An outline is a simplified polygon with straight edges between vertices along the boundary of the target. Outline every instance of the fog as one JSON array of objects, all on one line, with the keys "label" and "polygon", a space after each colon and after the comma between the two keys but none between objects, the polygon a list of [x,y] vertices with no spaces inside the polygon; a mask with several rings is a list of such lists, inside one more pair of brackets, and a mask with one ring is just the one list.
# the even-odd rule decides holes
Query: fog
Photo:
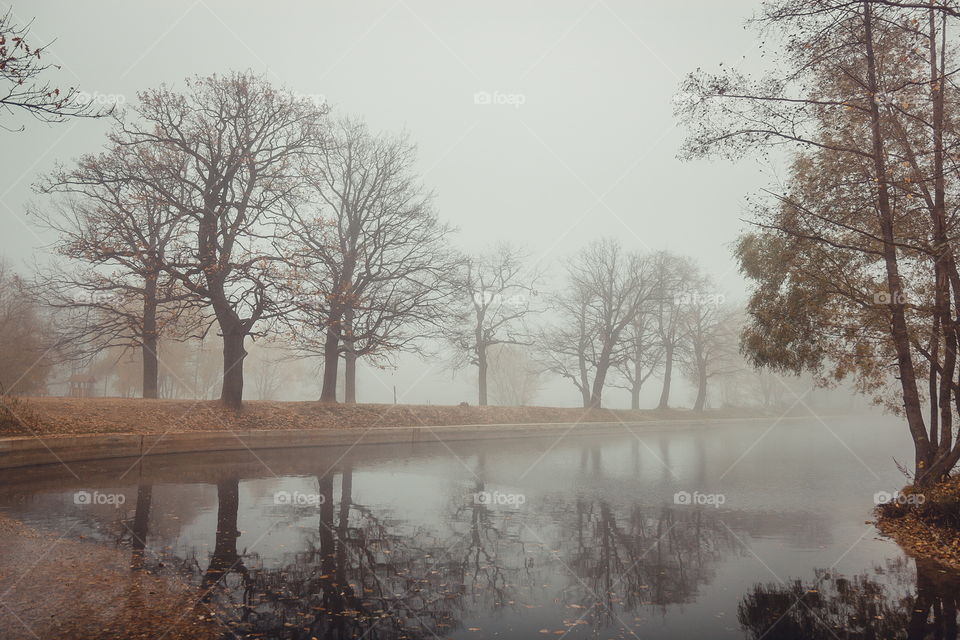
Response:
[{"label": "fog", "polygon": [[[498,2],[464,6],[440,2],[404,2],[283,4],[198,2],[68,4],[40,1],[13,5],[13,16],[22,23],[34,18],[31,34],[36,42],[55,41],[49,50],[60,68],[54,81],[76,86],[103,102],[132,103],[138,91],[166,83],[178,89],[188,75],[248,69],[295,93],[323,98],[335,114],[363,117],[373,130],[406,131],[419,152],[417,167],[426,186],[435,192],[438,216],[459,229],[452,241],[465,251],[480,251],[503,239],[527,248],[555,286],[565,260],[590,240],[614,236],[632,251],[670,250],[696,259],[721,293],[733,301],[744,298],[744,284],[730,256],[730,244],[740,230],[744,197],[773,179],[768,168],[751,159],[738,163],[677,160],[677,151],[684,134],[674,118],[674,98],[685,73],[721,62],[753,69],[763,65],[754,35],[744,30],[744,21],[756,8],[752,2],[633,3],[629,2]],[[19,270],[45,258],[43,248],[52,239],[26,220],[25,210],[36,198],[30,188],[40,174],[103,146],[107,121],[76,119],[56,126],[25,120],[25,132],[4,134],[0,185],[5,223],[1,254]],[[402,402],[446,404],[475,400],[475,374],[469,368],[453,374],[442,360],[401,356],[395,371],[359,366],[358,397],[361,402],[391,402],[395,386]],[[567,382],[550,377],[536,403],[571,407],[578,400]],[[314,398],[317,390],[308,383],[285,389],[287,397]],[[690,404],[692,391],[678,380],[677,403]],[[626,395],[612,390],[610,406],[630,406]],[[644,392],[644,406],[656,401],[655,383]]]}]

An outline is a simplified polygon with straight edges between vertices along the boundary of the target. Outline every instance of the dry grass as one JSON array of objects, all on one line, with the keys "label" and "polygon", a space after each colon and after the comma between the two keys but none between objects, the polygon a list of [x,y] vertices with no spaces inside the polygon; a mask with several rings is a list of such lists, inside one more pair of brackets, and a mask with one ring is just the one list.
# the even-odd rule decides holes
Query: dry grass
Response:
[{"label": "dry grass", "polygon": [[354,405],[332,405],[315,402],[247,402],[241,412],[228,411],[215,401],[96,398],[88,399],[44,397],[17,400],[16,416],[0,421],[0,435],[15,436],[97,433],[150,433],[235,430],[320,429],[555,422],[563,423],[620,421],[631,422],[671,419],[727,418],[760,417],[767,414],[758,410],[713,410],[700,414],[687,410],[624,410],[539,407],[497,407],[360,404]]}]

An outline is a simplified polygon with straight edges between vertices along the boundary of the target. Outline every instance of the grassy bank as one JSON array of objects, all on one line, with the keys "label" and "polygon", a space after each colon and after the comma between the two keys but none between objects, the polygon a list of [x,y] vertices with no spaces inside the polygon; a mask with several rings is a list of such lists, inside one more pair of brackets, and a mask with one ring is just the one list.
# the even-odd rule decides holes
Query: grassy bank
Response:
[{"label": "grassy bank", "polygon": [[920,492],[912,487],[906,487],[901,493],[901,499],[877,508],[877,526],[885,534],[892,538],[911,553],[918,556],[932,559],[960,570],[960,474],[935,487]]},{"label": "grassy bank", "polygon": [[[314,402],[248,402],[240,413],[225,409],[216,401],[92,398],[88,399],[44,397],[21,399],[4,398],[7,405],[0,409],[0,436],[11,436],[125,433],[151,434],[156,433],[230,430],[323,429],[494,424],[605,422],[636,422],[678,419],[705,419],[775,417],[782,415],[780,410],[724,409],[695,413],[689,410],[625,410],[542,407],[499,407],[360,404],[354,405],[331,405]],[[807,415],[801,408],[795,415]]]}]

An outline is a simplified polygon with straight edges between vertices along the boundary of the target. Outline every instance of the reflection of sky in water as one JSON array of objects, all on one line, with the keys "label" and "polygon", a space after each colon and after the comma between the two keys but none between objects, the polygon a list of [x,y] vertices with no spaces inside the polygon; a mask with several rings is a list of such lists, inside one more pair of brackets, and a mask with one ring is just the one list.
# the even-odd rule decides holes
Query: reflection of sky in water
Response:
[{"label": "reflection of sky in water", "polygon": [[[915,591],[912,565],[868,524],[875,491],[897,489],[903,482],[891,458],[910,454],[904,427],[894,419],[831,419],[829,428],[815,420],[650,432],[606,437],[464,442],[410,446],[367,446],[258,452],[265,466],[244,453],[150,458],[120,482],[129,461],[78,464],[83,484],[62,473],[3,474],[0,508],[30,523],[125,544],[137,511],[137,481],[152,485],[146,529],[149,552],[175,561],[198,584],[212,557],[234,547],[232,538],[216,535],[224,504],[235,504],[236,552],[256,589],[283,589],[287,599],[257,620],[299,609],[298,625],[320,610],[349,609],[318,567],[344,565],[342,577],[363,595],[361,583],[381,571],[384,585],[404,596],[398,611],[416,610],[434,596],[437,618],[428,624],[404,614],[406,633],[423,623],[444,637],[539,637],[569,630],[567,637],[586,637],[598,629],[606,637],[632,637],[626,629],[655,637],[744,637],[737,609],[758,583],[787,588],[796,580],[813,585],[815,569],[831,569],[830,578],[866,573],[887,589],[890,603]],[[126,496],[122,508],[73,505],[73,490],[90,487]],[[675,491],[724,494],[721,508],[673,505]],[[476,505],[476,491],[523,496],[523,505]],[[229,572],[221,585],[224,602],[235,602],[243,590],[239,576]],[[331,499],[327,510],[315,503],[275,504],[276,493]],[[322,566],[323,549],[342,536],[347,540],[335,562]],[[309,632],[342,633],[344,615]],[[324,541],[323,517],[337,534]],[[416,602],[408,602],[411,583],[419,589]],[[349,500],[349,521],[343,521],[344,494]],[[318,478],[330,469],[325,490]],[[590,607],[609,598],[609,608]]]}]

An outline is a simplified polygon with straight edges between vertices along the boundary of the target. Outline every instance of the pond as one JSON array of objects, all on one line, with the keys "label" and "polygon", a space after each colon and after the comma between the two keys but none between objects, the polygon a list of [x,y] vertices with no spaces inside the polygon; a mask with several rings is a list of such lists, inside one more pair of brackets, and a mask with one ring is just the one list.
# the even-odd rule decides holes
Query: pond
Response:
[{"label": "pond", "polygon": [[888,416],[751,422],[655,430],[602,437],[569,435],[562,437],[309,448],[160,456],[0,471],[0,511],[34,526],[73,538],[93,538],[129,551],[133,569],[173,574],[191,583],[201,604],[215,609],[237,637],[250,638],[678,638],[955,638],[960,576],[909,557],[868,523],[877,492],[893,492],[906,482],[893,459],[910,460],[910,443],[902,423]]}]

